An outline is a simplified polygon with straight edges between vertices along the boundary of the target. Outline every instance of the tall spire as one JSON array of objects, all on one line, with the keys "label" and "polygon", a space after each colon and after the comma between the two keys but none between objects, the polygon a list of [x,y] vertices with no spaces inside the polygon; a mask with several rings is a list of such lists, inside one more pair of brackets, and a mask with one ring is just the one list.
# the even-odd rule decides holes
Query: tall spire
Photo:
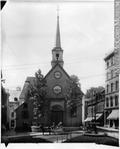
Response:
[{"label": "tall spire", "polygon": [[61,47],[60,34],[59,21],[59,8],[57,8],[57,24],[56,37],[56,47]]},{"label": "tall spire", "polygon": [[51,64],[53,68],[56,64],[62,65],[61,66],[62,68],[64,63],[63,58],[63,51],[61,47],[60,35],[59,20],[59,10],[57,6],[57,24],[56,37],[56,41],[55,46],[52,50],[52,59]]}]

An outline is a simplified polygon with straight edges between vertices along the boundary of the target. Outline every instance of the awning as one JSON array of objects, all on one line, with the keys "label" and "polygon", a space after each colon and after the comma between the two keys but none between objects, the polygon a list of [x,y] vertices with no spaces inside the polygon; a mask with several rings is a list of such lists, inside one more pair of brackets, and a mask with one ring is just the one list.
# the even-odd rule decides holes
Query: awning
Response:
[{"label": "awning", "polygon": [[113,110],[112,111],[108,117],[107,118],[107,119],[111,119],[115,120],[119,118],[119,110],[117,109]]},{"label": "awning", "polygon": [[88,117],[83,121],[86,122],[91,121],[95,118],[91,117]]},{"label": "awning", "polygon": [[[90,121],[95,120],[95,116],[93,117],[88,117],[83,121],[86,122]],[[102,113],[97,113],[96,116],[96,120],[98,120],[102,115]]]},{"label": "awning", "polygon": [[96,116],[96,120],[98,120],[102,115],[102,113],[97,113]]}]

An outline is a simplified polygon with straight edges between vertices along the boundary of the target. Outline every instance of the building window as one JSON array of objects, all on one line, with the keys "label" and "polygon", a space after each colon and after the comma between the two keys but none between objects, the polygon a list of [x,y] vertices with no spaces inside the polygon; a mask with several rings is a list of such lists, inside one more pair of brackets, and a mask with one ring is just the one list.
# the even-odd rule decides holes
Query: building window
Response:
[{"label": "building window", "polygon": [[11,117],[14,117],[14,112],[12,112],[11,115]]},{"label": "building window", "polygon": [[117,80],[115,84],[116,92],[118,90],[119,84]]},{"label": "building window", "polygon": [[111,83],[111,92],[113,92],[113,83]]},{"label": "building window", "polygon": [[18,98],[16,97],[15,96],[14,101],[18,101]]},{"label": "building window", "polygon": [[110,79],[109,78],[109,73],[107,72],[106,76],[106,80]]},{"label": "building window", "polygon": [[59,58],[59,54],[57,52],[56,57],[58,61]]},{"label": "building window", "polygon": [[109,107],[109,98],[106,98],[106,107]]},{"label": "building window", "polygon": [[115,99],[115,106],[119,105],[118,104],[118,96],[116,94]]},{"label": "building window", "polygon": [[107,69],[109,66],[109,61],[107,61]]},{"label": "building window", "polygon": [[23,108],[28,108],[28,104],[27,103],[23,103]]},{"label": "building window", "polygon": [[109,93],[109,85],[107,85],[107,93]]},{"label": "building window", "polygon": [[76,117],[77,115],[77,106],[75,106],[71,108],[71,117]]},{"label": "building window", "polygon": [[22,113],[22,118],[24,119],[28,119],[29,117],[29,115],[28,110],[26,110],[22,111],[21,115]]},{"label": "building window", "polygon": [[114,63],[114,57],[111,57],[111,65],[115,64]]},{"label": "building window", "polygon": [[113,107],[113,97],[110,97],[110,106]]},{"label": "building window", "polygon": [[11,126],[13,129],[15,125],[15,121],[13,120],[11,120]]},{"label": "building window", "polygon": [[113,70],[111,70],[111,80],[113,77]]}]

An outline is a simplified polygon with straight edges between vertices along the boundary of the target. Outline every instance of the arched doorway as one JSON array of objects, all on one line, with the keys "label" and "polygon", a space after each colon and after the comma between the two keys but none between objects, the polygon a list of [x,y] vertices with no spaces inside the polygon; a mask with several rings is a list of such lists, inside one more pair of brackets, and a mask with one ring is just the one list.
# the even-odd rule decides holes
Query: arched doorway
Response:
[{"label": "arched doorway", "polygon": [[59,105],[54,105],[51,110],[51,124],[54,122],[56,126],[59,122],[61,122],[63,123],[63,108]]}]

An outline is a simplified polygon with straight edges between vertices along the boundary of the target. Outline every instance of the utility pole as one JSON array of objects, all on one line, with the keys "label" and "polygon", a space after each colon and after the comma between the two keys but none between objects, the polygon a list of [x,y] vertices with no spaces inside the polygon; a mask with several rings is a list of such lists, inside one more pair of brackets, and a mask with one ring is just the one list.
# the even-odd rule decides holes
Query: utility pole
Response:
[{"label": "utility pole", "polygon": [[95,103],[94,110],[95,114],[94,118],[95,122],[95,133],[97,133],[96,122],[96,107],[97,101],[96,103],[97,97],[97,93],[95,91]]}]

